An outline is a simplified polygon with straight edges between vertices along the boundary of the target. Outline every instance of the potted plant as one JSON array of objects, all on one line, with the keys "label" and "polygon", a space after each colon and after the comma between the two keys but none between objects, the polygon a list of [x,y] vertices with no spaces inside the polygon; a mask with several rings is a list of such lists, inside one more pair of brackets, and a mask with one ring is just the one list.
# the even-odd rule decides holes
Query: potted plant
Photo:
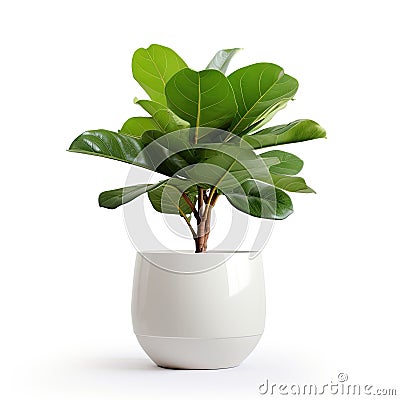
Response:
[{"label": "potted plant", "polygon": [[194,71],[170,48],[153,44],[148,49],[141,48],[134,53],[132,63],[133,76],[151,98],[134,101],[148,113],[148,117],[133,117],[127,120],[118,132],[100,129],[84,132],[72,142],[69,151],[106,157],[164,174],[166,179],[155,183],[144,183],[100,193],[99,206],[114,209],[146,193],[154,209],[159,212],[179,215],[194,239],[194,252],[138,252],[136,261],[132,305],[132,314],[135,334],[144,350],[158,366],[175,368],[210,369],[237,366],[253,349],[264,331],[265,301],[263,268],[261,255],[233,250],[228,252],[207,252],[213,208],[220,196],[225,196],[233,207],[253,217],[277,220],[284,219],[293,212],[292,202],[287,192],[308,193],[314,192],[298,174],[303,166],[302,160],[293,154],[277,149],[261,152],[257,149],[326,137],[325,130],[314,121],[306,119],[294,121],[286,125],[264,127],[266,123],[293,98],[298,88],[298,82],[277,65],[269,63],[251,64],[225,76],[229,62],[238,49],[220,50],[203,71]]}]

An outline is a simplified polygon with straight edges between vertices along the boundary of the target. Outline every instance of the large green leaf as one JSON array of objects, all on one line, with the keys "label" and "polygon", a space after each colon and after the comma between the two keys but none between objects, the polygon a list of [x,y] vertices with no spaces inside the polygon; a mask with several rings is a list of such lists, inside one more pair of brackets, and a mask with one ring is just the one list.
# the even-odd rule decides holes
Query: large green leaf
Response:
[{"label": "large green leaf", "polygon": [[132,61],[132,71],[135,79],[149,95],[151,99],[160,103],[166,106],[166,101],[164,92],[165,86],[169,79],[176,73],[182,69],[187,67],[186,63],[170,48],[155,44],[152,44],[148,49],[142,48],[135,51]]},{"label": "large green leaf", "polygon": [[119,133],[123,133],[127,135],[140,138],[143,133],[148,130],[156,129],[160,128],[153,118],[147,117],[132,117],[125,122],[122,127]]},{"label": "large green leaf", "polygon": [[[193,151],[195,149],[199,150],[202,148],[206,151],[212,151],[216,149],[220,149],[220,151],[235,152],[242,151],[235,149],[239,147],[247,149],[252,151],[253,149],[249,144],[238,137],[234,136],[232,138],[229,142],[224,143],[224,139],[229,135],[229,132],[213,128],[207,128],[202,127],[198,128],[193,128],[183,129],[168,133],[165,134],[159,131],[155,130],[145,132],[142,136],[143,143],[146,144],[156,141],[160,144],[172,151],[178,152],[184,150],[189,150]],[[194,140],[197,134],[197,141]]]},{"label": "large green leaf", "polygon": [[154,184],[141,184],[112,190],[103,192],[99,196],[99,206],[110,209],[114,209],[135,199],[141,195],[159,186],[162,182]]},{"label": "large green leaf", "polygon": [[270,157],[266,158],[254,156],[249,157],[248,153],[238,154],[238,157],[231,157],[224,154],[219,154],[208,159],[201,163],[189,167],[185,175],[193,181],[200,182],[215,186],[224,193],[229,192],[247,180],[257,180],[272,185],[289,192],[308,193],[315,193],[313,189],[308,186],[303,178],[295,176],[291,176],[275,173],[271,173],[271,169],[279,165],[279,159],[276,157]]},{"label": "large green leaf", "polygon": [[145,147],[141,155],[150,163],[152,163],[153,170],[169,176],[173,176],[188,165],[193,161],[183,156],[183,154],[176,151],[170,147],[168,142],[163,141],[165,134],[159,131],[147,131],[142,136],[142,142],[144,143]]},{"label": "large green leaf", "polygon": [[152,118],[156,125],[156,128],[152,127],[146,130],[158,129],[162,132],[166,133],[190,127],[190,124],[180,118],[171,110],[162,104],[154,101],[148,100],[135,100],[135,103],[138,104],[150,114],[154,118]]},{"label": "large green leaf", "polygon": [[152,205],[155,210],[162,213],[173,214],[188,215],[192,213],[192,209],[182,196],[184,191],[194,205],[196,201],[197,189],[189,183],[177,178],[172,178],[167,181],[165,181],[160,185],[154,189],[150,190],[147,194]]},{"label": "large green leaf", "polygon": [[236,53],[242,49],[238,48],[235,48],[231,49],[224,49],[217,52],[207,66],[206,69],[215,69],[221,71],[222,73],[226,73],[229,64],[231,60]]},{"label": "large green leaf", "polygon": [[252,135],[247,135],[242,138],[251,145],[255,149],[284,144],[304,141],[327,137],[325,129],[315,122],[311,120],[297,120],[285,125],[280,125],[264,129]]},{"label": "large green leaf", "polygon": [[[240,168],[239,164],[234,160],[229,160],[224,155],[220,155],[209,158],[206,162],[199,163],[191,166],[184,171],[183,175],[193,181],[200,184],[216,187],[223,192],[230,190],[239,185],[238,181],[231,170],[236,166]],[[227,165],[220,165],[225,162],[224,158],[226,158]],[[243,180],[247,178],[246,176]]]},{"label": "large green leaf", "polygon": [[172,176],[178,171],[189,164],[178,154],[172,154],[166,149],[146,146],[145,149],[142,140],[137,138],[120,133],[104,130],[86,131],[76,138],[70,146],[69,151],[94,155],[112,159],[124,162],[138,166],[170,176]]},{"label": "large green leaf", "polygon": [[265,63],[258,63],[239,69],[227,77],[233,89],[238,106],[238,110],[231,124],[229,130],[235,134],[240,135],[248,128],[266,117],[268,113],[273,111],[276,105],[289,100],[295,95],[298,87],[298,83],[296,79],[284,73],[283,69],[275,64]]},{"label": "large green leaf", "polygon": [[262,153],[258,156],[267,160],[273,158],[277,159],[280,161],[273,164],[270,168],[270,172],[273,173],[287,175],[295,175],[301,171],[303,167],[303,161],[298,157],[294,154],[279,150],[273,150]]},{"label": "large green leaf", "polygon": [[175,161],[175,163],[181,169],[187,166],[201,161],[193,147],[192,142],[192,138],[194,135],[193,129],[184,129],[168,133],[164,133],[159,131],[148,131],[143,134],[142,139],[143,142],[146,147],[146,152],[154,159],[164,159],[167,163],[170,159]]},{"label": "large green leaf", "polygon": [[140,139],[120,133],[99,129],[101,130],[96,130],[86,131],[75,139],[70,146],[69,151],[74,152],[94,155],[108,158],[144,167],[148,167],[144,163],[138,162],[137,157],[143,148],[143,144]]},{"label": "large green leaf", "polygon": [[231,191],[245,181],[251,179],[255,179],[272,184],[273,183],[269,173],[269,167],[274,164],[280,161],[276,158],[272,157],[264,159],[256,155],[253,151],[235,146],[230,146],[226,145],[217,146],[208,153],[203,155],[207,156],[201,162],[186,168],[182,175],[197,183],[205,184],[217,187],[223,193]]},{"label": "large green leaf", "polygon": [[206,70],[197,72],[187,68],[180,71],[173,76],[166,85],[165,92],[169,108],[179,116],[190,123],[194,127],[210,127],[223,128],[229,125],[236,112],[237,108],[233,92],[231,87],[226,77],[220,72],[216,70]]},{"label": "large green leaf", "polygon": [[[213,157],[223,154],[229,155],[233,158],[242,157],[246,151],[247,157],[251,156],[256,159],[257,157],[252,147],[239,138],[240,142],[234,140],[225,144],[223,140],[228,133],[223,131],[212,128],[196,128],[184,129],[165,134],[159,131],[147,131],[142,135],[141,139],[146,147],[146,152],[150,153],[152,158],[158,159],[160,154],[165,158],[176,157],[181,157],[187,164],[181,163],[181,169],[189,165],[201,163]],[[194,139],[196,132],[198,140],[195,145]]]},{"label": "large green leaf", "polygon": [[283,219],[290,215],[293,211],[293,206],[290,197],[283,191],[265,183],[252,180],[248,180],[243,183],[234,191],[230,193],[225,193],[228,200],[233,206],[241,211],[253,216],[266,219]]}]

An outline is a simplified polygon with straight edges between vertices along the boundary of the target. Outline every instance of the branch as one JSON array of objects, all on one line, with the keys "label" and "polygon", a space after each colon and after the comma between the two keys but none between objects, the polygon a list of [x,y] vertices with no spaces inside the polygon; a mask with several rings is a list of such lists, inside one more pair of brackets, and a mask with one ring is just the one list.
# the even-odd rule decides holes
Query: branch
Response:
[{"label": "branch", "polygon": [[211,214],[212,209],[214,206],[219,196],[219,194],[215,194],[210,200],[206,207],[207,215],[206,213],[205,230],[205,234],[208,236],[210,232]]},{"label": "branch", "polygon": [[198,193],[198,201],[199,205],[198,203],[199,209],[200,209],[203,204],[203,195],[204,189],[198,186],[197,185]]},{"label": "branch", "polygon": [[198,212],[195,207],[193,203],[187,195],[187,194],[183,192],[182,195],[183,199],[184,199],[191,209],[198,223],[200,221],[200,217]]},{"label": "branch", "polygon": [[208,211],[206,216],[205,229],[204,248],[204,250],[207,250],[207,246],[208,238],[210,233],[211,217],[211,211],[220,195],[218,194],[216,194],[212,199],[211,197],[209,204],[207,205],[208,207]]},{"label": "branch", "polygon": [[181,215],[185,220],[191,232],[194,239],[196,240],[197,235],[190,223],[190,222],[185,214],[180,207],[178,207],[179,211],[179,212]]},{"label": "branch", "polygon": [[211,206],[213,207],[215,204],[220,195],[218,194],[216,194],[212,199],[210,202]]}]

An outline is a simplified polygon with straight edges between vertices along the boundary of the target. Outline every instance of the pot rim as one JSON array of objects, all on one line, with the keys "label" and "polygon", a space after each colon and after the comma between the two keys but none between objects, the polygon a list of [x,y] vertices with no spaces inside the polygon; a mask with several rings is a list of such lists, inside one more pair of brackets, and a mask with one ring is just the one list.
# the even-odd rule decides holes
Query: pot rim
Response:
[{"label": "pot rim", "polygon": [[[211,271],[225,264],[230,259],[238,255],[247,257],[249,261],[253,260],[261,255],[261,253],[256,251],[226,251],[220,250],[215,251],[211,250],[205,253],[197,253],[187,250],[182,252],[169,250],[162,250],[160,251],[147,251],[137,252],[137,257],[145,259],[151,265],[156,268],[171,273],[189,275],[203,273]],[[177,264],[177,259],[181,258],[181,259]],[[190,265],[191,260],[195,263]]]},{"label": "pot rim", "polygon": [[200,253],[196,253],[192,250],[146,250],[142,251],[137,251],[137,253],[142,255],[151,254],[162,254],[175,255],[179,254],[190,255],[197,255],[218,254],[250,254],[259,253],[259,251],[253,250],[209,250],[206,252]]}]

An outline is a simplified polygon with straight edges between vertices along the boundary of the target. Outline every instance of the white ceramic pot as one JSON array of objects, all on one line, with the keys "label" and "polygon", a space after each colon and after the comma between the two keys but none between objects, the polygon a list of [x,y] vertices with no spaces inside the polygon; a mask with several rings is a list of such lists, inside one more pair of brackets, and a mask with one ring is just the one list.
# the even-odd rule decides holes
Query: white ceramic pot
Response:
[{"label": "white ceramic pot", "polygon": [[214,369],[238,366],[254,349],[263,333],[265,321],[265,290],[262,257],[248,252],[223,253],[211,252],[198,254],[190,253],[164,252],[151,253],[137,253],[135,270],[132,303],[132,315],[134,331],[141,346],[147,354],[158,366],[170,368],[189,369]]}]

